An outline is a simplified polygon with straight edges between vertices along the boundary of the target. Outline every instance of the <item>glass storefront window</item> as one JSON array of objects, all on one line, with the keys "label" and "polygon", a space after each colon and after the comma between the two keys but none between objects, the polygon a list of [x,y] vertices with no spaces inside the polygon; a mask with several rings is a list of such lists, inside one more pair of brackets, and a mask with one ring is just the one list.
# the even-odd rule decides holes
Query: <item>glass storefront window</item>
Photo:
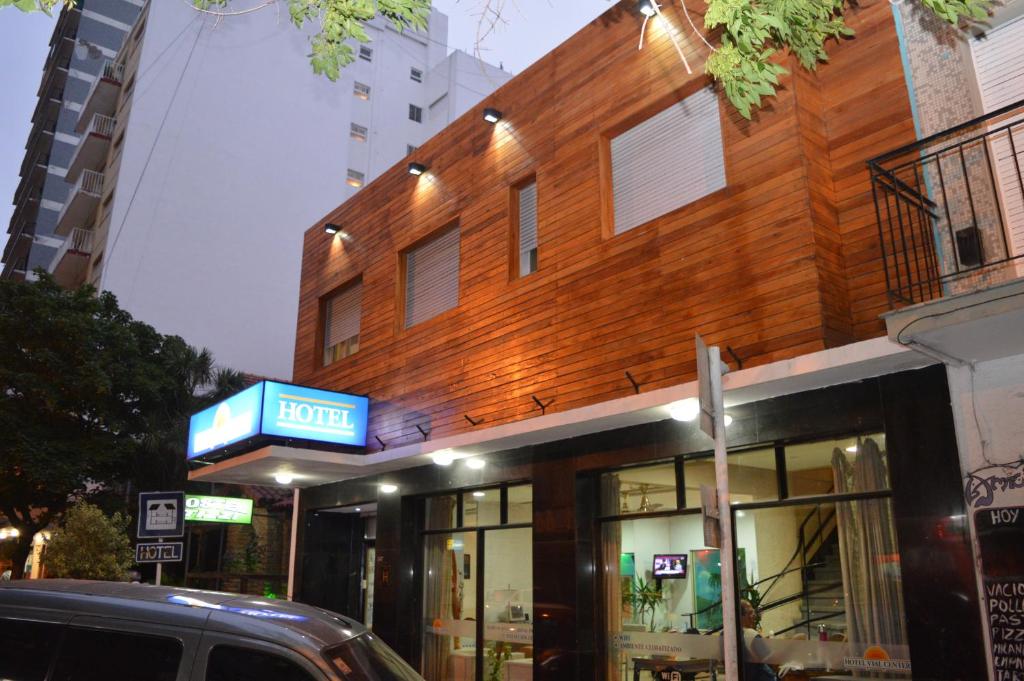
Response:
[{"label": "glass storefront window", "polygon": [[774,448],[728,454],[729,492],[731,503],[739,503],[778,499],[778,480],[776,470],[776,460]]},{"label": "glass storefront window", "polygon": [[457,494],[446,494],[431,497],[426,500],[426,530],[450,529],[457,527]]},{"label": "glass storefront window", "polygon": [[[713,600],[720,600],[721,581],[710,571],[694,572],[694,562],[704,550],[701,516],[694,514],[669,517],[643,518],[605,522],[602,526],[602,574],[607,653],[607,679],[623,681],[664,671],[677,672],[684,678],[718,668],[722,659],[722,637],[713,631],[700,631],[701,625],[709,622],[706,616],[716,610]],[[711,602],[711,606],[698,615],[699,605]]]},{"label": "glass storefront window", "polygon": [[814,675],[872,670],[884,672],[885,678],[909,678],[910,663],[907,643],[899,557],[889,499],[866,499],[829,504],[788,506],[735,511],[737,559],[747,572],[746,588],[741,589],[746,678],[756,677],[765,664],[776,674],[784,667],[799,668]]},{"label": "glass storefront window", "polygon": [[672,510],[677,509],[675,465],[671,462],[652,466],[636,467],[608,473],[601,476],[601,514],[605,516],[613,516],[646,513],[658,511]]},{"label": "glass storefront window", "polygon": [[476,490],[463,493],[463,527],[492,526],[501,524],[501,489],[493,488],[492,489]]},{"label": "glass storefront window", "polygon": [[533,517],[532,485],[521,485],[508,488],[508,524],[532,523]]},{"label": "glass storefront window", "polygon": [[486,531],[485,535],[484,576],[484,663],[485,679],[510,679],[526,681],[533,678],[533,594],[532,565],[532,528],[510,528]]},{"label": "glass storefront window", "polygon": [[[889,489],[888,463],[886,459],[884,434],[874,434],[857,438],[849,438],[786,446],[786,465],[788,489],[791,497],[850,492],[865,492]],[[863,465],[858,466],[858,461],[866,461]]]}]

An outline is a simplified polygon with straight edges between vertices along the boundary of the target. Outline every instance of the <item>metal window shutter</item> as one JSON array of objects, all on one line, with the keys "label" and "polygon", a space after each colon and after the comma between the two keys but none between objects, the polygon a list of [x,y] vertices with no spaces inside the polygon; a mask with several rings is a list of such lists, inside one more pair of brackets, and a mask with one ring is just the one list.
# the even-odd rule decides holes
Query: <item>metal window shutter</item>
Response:
[{"label": "metal window shutter", "polygon": [[611,140],[612,185],[614,212],[614,233],[619,234],[690,203],[726,185],[721,128],[717,97],[713,89],[705,88],[664,110]]},{"label": "metal window shutter", "polygon": [[327,320],[325,326],[325,348],[329,348],[360,333],[361,301],[361,282],[346,289],[329,300],[327,304]]},{"label": "metal window shutter", "polygon": [[420,246],[409,251],[406,256],[405,307],[405,327],[410,327],[457,306],[459,298],[459,264],[460,231],[458,227],[454,227]]},{"label": "metal window shutter", "polygon": [[[1018,18],[987,33],[984,37],[972,39],[971,45],[984,112],[987,113],[1024,99],[1024,18]],[[1004,209],[1010,255],[1024,255],[1024,200],[1018,166],[1024,170],[1024,117],[999,120],[994,127],[1003,127],[1013,120],[1016,125],[1011,130],[998,133],[991,138],[990,148]],[[1017,153],[1017,164],[1013,157],[1014,145]],[[1013,147],[1009,138],[1012,130]]]},{"label": "metal window shutter", "polygon": [[532,182],[520,188],[518,192],[519,238],[520,274],[528,273],[523,271],[523,261],[525,255],[528,264],[528,253],[537,247],[537,195],[536,182]]}]

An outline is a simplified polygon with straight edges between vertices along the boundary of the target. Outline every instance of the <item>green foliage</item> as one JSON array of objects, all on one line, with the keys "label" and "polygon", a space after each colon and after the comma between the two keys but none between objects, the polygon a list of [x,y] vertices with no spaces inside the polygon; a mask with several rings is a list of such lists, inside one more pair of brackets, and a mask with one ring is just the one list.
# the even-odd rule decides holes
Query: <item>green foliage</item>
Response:
[{"label": "green foliage", "polygon": [[[300,29],[307,23],[319,24],[320,31],[310,38],[311,51],[309,58],[314,73],[325,76],[334,82],[339,78],[341,69],[353,61],[355,57],[353,47],[346,41],[355,40],[361,43],[371,42],[364,24],[379,14],[401,32],[407,29],[426,29],[430,11],[430,0],[288,0],[289,15],[293,24]],[[191,0],[196,7],[203,10],[225,7],[230,0]]]},{"label": "green foliage", "polygon": [[118,512],[108,517],[96,506],[82,502],[69,508],[64,518],[60,529],[54,532],[45,552],[45,565],[49,576],[58,577],[119,581],[124,580],[128,571],[134,563],[134,554],[128,534],[130,518]]},{"label": "green foliage", "polygon": [[503,678],[503,666],[506,661],[510,659],[511,653],[511,647],[501,642],[497,642],[489,645],[485,648],[485,677],[487,681],[501,681]]},{"label": "green foliage", "polygon": [[[786,72],[775,56],[782,50],[794,55],[803,69],[814,70],[819,62],[827,61],[826,40],[853,36],[853,31],[845,23],[846,0],[709,0],[704,20],[707,30],[721,29],[720,46],[708,56],[706,73],[721,83],[728,99],[746,119],[750,119],[753,109],[761,106],[762,98],[775,95],[779,76]],[[956,25],[960,20],[985,20],[991,0],[920,0],[923,4],[944,20]]]},{"label": "green foliage", "polygon": [[55,7],[60,4],[66,4],[73,7],[76,3],[76,0],[0,0],[0,9],[5,7],[12,6],[24,12],[42,11],[49,15]]},{"label": "green foliage", "polygon": [[661,606],[664,601],[664,594],[656,581],[649,581],[637,576],[629,585],[629,589],[624,590],[622,595],[623,603],[631,608],[634,613],[639,613],[642,626],[646,621],[646,615],[649,611],[651,617],[650,626],[650,631],[654,631],[655,612],[657,607]]},{"label": "green foliage", "polygon": [[215,372],[209,351],[197,351],[177,336],[165,336],[121,310],[114,295],[85,286],[73,291],[64,290],[43,272],[35,283],[0,280],[0,348],[4,348],[0,371],[0,467],[0,511],[20,532],[18,569],[30,547],[31,537],[65,510],[71,497],[94,500],[107,495],[121,505],[126,495],[111,493],[119,485],[130,482],[137,489],[181,489],[186,477],[185,456],[188,416],[243,384],[236,372]]}]

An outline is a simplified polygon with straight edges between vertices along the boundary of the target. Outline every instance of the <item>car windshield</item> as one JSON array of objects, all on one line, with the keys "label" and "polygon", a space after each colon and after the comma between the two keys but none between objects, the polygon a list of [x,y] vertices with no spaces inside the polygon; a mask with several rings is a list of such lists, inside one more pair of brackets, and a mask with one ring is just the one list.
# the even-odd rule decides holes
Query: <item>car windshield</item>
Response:
[{"label": "car windshield", "polygon": [[326,656],[347,681],[423,681],[419,675],[375,634],[366,632],[324,652]]}]

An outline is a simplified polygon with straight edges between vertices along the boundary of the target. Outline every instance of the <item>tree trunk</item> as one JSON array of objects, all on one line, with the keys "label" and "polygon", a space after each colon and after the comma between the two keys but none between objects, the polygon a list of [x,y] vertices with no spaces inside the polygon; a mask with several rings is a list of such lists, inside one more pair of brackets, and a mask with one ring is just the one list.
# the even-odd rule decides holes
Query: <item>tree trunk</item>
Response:
[{"label": "tree trunk", "polygon": [[35,531],[27,528],[18,528],[20,533],[18,537],[15,550],[12,559],[13,563],[12,568],[12,579],[21,579],[23,576],[25,562],[31,552],[33,539]]}]

